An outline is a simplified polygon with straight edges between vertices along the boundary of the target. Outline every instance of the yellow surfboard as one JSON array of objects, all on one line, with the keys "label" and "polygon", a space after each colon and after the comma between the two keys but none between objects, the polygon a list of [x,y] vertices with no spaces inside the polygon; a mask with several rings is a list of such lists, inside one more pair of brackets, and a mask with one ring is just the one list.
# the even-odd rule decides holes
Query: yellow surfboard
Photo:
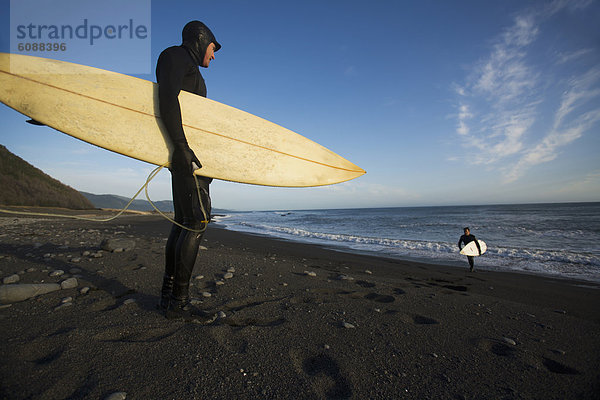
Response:
[{"label": "yellow surfboard", "polygon": [[[169,161],[170,144],[158,110],[158,85],[152,82],[105,70],[51,59],[4,53],[0,53],[0,102],[33,119],[64,133],[103,148],[156,165],[163,165]],[[365,174],[364,170],[324,147],[296,133],[256,116],[212,100],[183,91],[179,95],[184,129],[190,146],[203,164],[203,168],[195,172],[201,175],[223,180],[260,185],[287,187],[302,187],[328,185],[350,180]]]}]

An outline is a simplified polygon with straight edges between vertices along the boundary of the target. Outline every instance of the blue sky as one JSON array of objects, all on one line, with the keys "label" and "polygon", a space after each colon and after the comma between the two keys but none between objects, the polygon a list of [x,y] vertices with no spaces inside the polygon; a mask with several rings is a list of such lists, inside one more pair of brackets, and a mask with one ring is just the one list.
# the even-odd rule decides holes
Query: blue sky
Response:
[{"label": "blue sky", "polygon": [[[600,201],[600,30],[600,2],[596,1],[350,1],[197,1],[151,1],[151,61],[146,73],[135,76],[155,81],[152,71],[162,49],[180,43],[181,27],[193,18],[207,23],[223,46],[208,69],[201,69],[208,86],[208,97],[270,120],[322,144],[365,169],[368,174],[347,183],[317,188],[270,188],[216,181],[211,186],[214,207],[233,209],[294,209],[585,201]],[[132,196],[154,167],[95,147],[48,128],[26,125],[24,116],[0,104],[0,144],[62,182],[82,191]],[[1,0],[0,51],[10,51],[9,1]],[[151,183],[150,196],[157,200],[170,198],[170,176],[165,170]],[[116,60],[126,54],[106,52],[105,57]],[[91,13],[103,3],[88,2]]]}]

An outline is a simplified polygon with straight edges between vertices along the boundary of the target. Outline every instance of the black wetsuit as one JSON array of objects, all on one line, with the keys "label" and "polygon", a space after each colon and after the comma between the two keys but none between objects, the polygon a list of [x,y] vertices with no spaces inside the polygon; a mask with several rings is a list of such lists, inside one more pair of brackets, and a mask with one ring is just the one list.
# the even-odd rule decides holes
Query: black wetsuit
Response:
[{"label": "black wetsuit", "polygon": [[[158,91],[160,115],[172,146],[171,163],[172,187],[175,216],[175,221],[192,230],[203,230],[210,219],[211,205],[209,193],[209,185],[213,179],[200,176],[194,179],[192,161],[201,166],[195,155],[189,148],[182,125],[181,111],[178,96],[182,90],[206,97],[207,92],[204,80],[198,68],[202,61],[207,47],[212,42],[217,43],[212,34],[203,24],[192,26],[196,30],[186,36],[187,25],[184,29],[182,46],[169,47],[160,54],[156,69],[156,76],[159,87]],[[172,300],[183,302],[189,298],[189,283],[203,233],[191,231],[173,224],[166,246],[165,272],[161,297],[161,306],[166,309]]]},{"label": "black wetsuit", "polygon": [[[471,234],[467,235],[463,234],[460,238],[458,242],[458,245],[459,249],[462,249],[461,244],[463,242],[466,247],[466,245],[474,240],[479,251],[480,254],[481,252],[480,246],[475,236]],[[474,267],[474,257],[472,256],[467,256],[470,267],[471,272],[472,271]]]}]

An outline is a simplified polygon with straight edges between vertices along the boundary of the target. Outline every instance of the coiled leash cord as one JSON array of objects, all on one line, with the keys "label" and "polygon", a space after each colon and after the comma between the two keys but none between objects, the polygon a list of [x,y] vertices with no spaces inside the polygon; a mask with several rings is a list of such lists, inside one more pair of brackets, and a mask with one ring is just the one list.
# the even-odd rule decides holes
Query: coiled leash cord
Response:
[{"label": "coiled leash cord", "polygon": [[140,193],[144,190],[146,198],[150,204],[162,217],[183,229],[196,233],[203,233],[206,229],[209,222],[206,211],[203,204],[197,176],[194,173],[194,177],[199,201],[204,220],[200,222],[204,224],[202,228],[198,230],[187,227],[177,222],[159,210],[151,200],[148,193],[148,188],[149,184],[162,169],[169,164],[163,164],[154,169],[150,174],[143,185],[129,201],[124,208],[115,215],[108,218],[93,218],[78,216],[61,214],[32,212],[24,211],[18,211],[8,210],[0,208],[0,212],[4,213],[22,215],[41,216],[67,218],[96,222],[108,222],[114,220],[125,212]]}]

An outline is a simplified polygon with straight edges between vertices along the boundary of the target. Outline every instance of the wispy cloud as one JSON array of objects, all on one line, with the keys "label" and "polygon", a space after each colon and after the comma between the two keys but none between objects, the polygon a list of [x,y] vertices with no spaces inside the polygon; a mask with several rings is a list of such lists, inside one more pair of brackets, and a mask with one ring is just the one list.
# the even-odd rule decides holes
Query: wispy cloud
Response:
[{"label": "wispy cloud", "polygon": [[581,49],[574,51],[564,52],[560,52],[558,55],[557,60],[557,64],[565,64],[576,60],[588,55],[594,51],[593,49],[588,48],[586,49]]},{"label": "wispy cloud", "polygon": [[529,167],[554,160],[557,156],[560,149],[578,139],[600,121],[600,108],[597,104],[590,109],[588,107],[592,100],[600,97],[600,68],[594,68],[581,77],[570,80],[570,90],[564,93],[554,119],[554,123],[550,132],[544,136],[540,142],[531,148],[526,150],[514,166],[510,168],[504,178],[505,182],[511,182],[521,177]]},{"label": "wispy cloud", "polygon": [[[565,80],[552,66],[570,66],[595,52],[589,49],[584,49],[554,52],[555,57],[552,63],[545,63],[538,60],[540,43],[544,38],[544,27],[550,29],[550,24],[543,25],[557,13],[567,7],[580,9],[590,4],[586,1],[573,2],[555,1],[540,9],[531,9],[515,17],[513,24],[503,31],[492,44],[488,54],[472,69],[464,85],[456,85],[455,90],[458,96],[456,110],[456,133],[461,139],[472,163],[491,167],[502,171],[504,182],[512,182],[523,176],[529,168],[555,159],[562,148],[580,138],[600,120],[600,105],[596,100],[600,94],[600,68],[593,67],[587,71],[576,74],[581,68],[572,68],[573,76]],[[547,97],[549,92],[563,91],[558,104]]]}]

